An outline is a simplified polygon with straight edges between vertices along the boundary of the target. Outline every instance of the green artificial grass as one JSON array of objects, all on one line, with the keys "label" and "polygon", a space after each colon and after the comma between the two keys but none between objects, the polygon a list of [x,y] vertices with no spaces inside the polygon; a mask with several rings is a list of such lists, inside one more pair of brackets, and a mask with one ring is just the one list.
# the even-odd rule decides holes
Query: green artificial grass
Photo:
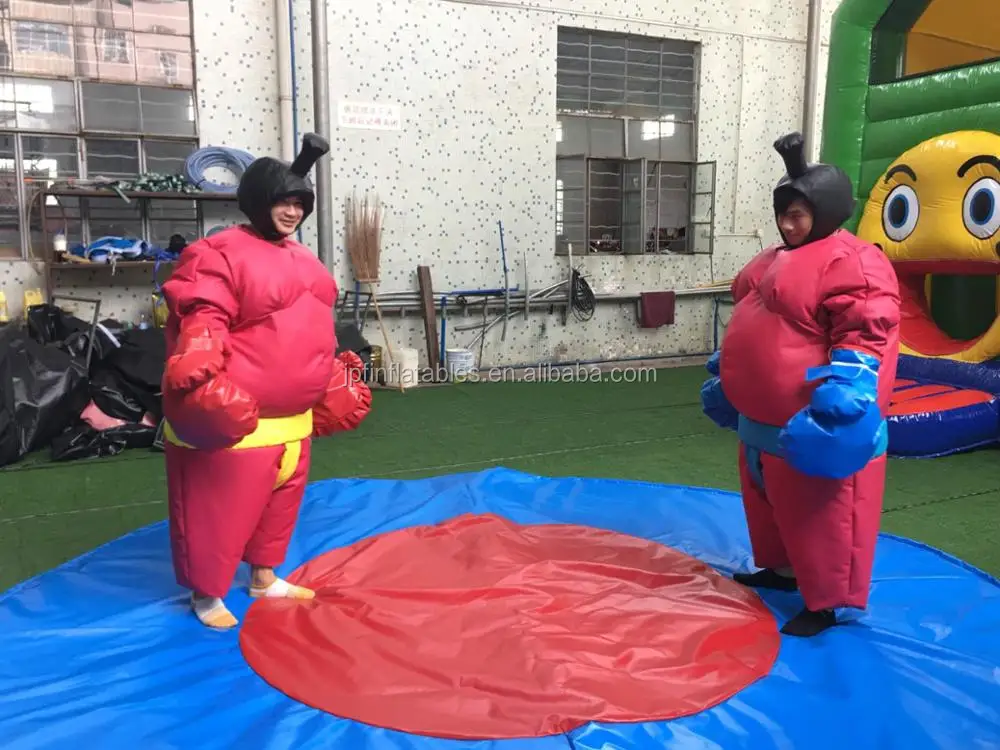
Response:
[{"label": "green artificial grass", "polygon": [[[402,479],[478,470],[498,465],[542,475],[610,477],[738,490],[735,436],[715,427],[701,412],[697,394],[705,375],[702,366],[661,370],[643,382],[518,383],[470,384],[409,390],[406,394],[377,390],[372,414],[358,431],[316,442],[311,477],[389,477]],[[0,591],[130,531],[166,517],[163,454],[133,452],[112,459],[62,464],[33,460],[0,473]],[[994,449],[934,460],[891,460],[882,529],[934,545],[994,574],[1000,574],[1000,462]]]}]

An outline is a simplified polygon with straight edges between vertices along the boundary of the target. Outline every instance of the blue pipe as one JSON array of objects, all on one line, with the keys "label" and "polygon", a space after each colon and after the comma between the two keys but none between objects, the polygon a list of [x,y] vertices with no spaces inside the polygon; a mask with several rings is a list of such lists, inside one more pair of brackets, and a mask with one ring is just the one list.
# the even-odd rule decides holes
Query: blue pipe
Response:
[{"label": "blue pipe", "polygon": [[445,367],[446,349],[446,332],[447,310],[447,295],[442,295],[440,299],[441,331],[440,350],[439,363],[441,367]]},{"label": "blue pipe", "polygon": [[719,348],[719,306],[717,298],[713,298],[713,351],[717,351]]}]

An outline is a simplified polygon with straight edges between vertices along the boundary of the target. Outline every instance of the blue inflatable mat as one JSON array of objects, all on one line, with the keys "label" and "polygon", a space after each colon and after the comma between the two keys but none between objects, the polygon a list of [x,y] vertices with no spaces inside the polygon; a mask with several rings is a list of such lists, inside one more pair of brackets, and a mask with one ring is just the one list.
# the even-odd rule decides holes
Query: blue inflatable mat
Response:
[{"label": "blue inflatable mat", "polygon": [[[1000,582],[968,565],[912,541],[889,536],[880,538],[870,612],[815,639],[785,639],[773,672],[718,707],[675,721],[625,725],[591,724],[564,736],[516,740],[466,742],[402,734],[341,719],[300,704],[271,688],[245,664],[236,634],[207,631],[188,613],[185,594],[173,581],[165,522],[128,535],[0,595],[0,636],[5,648],[0,664],[0,733],[4,750],[76,747],[102,749],[129,748],[423,750],[652,750],[657,749],[844,750],[1000,748]],[[497,468],[486,472],[413,481],[326,481],[310,486],[283,574],[326,551],[376,534],[471,513],[491,512],[524,524],[561,522],[587,525],[644,537],[689,553],[727,573],[749,567],[747,532],[738,495],[721,491],[595,479],[550,479]],[[802,607],[797,594],[763,592],[780,624]],[[229,600],[236,615],[243,617],[250,599],[235,589]]]}]

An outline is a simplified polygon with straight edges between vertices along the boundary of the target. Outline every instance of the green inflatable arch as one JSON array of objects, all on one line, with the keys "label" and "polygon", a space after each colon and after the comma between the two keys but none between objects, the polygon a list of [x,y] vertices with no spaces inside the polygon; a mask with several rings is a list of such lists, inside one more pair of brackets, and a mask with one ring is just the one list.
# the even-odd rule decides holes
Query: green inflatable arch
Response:
[{"label": "green inflatable arch", "polygon": [[855,232],[865,203],[876,180],[902,152],[934,136],[956,130],[975,129],[1000,132],[1000,8],[991,0],[844,0],[833,17],[826,89],[821,159],[845,169],[855,186],[858,208],[845,227]]}]

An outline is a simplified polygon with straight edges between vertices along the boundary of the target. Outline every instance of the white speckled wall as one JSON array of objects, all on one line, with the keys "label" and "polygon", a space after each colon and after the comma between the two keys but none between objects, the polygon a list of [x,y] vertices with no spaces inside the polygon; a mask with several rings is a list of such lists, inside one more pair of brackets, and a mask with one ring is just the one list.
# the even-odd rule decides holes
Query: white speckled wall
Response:
[{"label": "white speckled wall", "polygon": [[[776,237],[770,206],[770,191],[782,171],[770,145],[776,136],[801,125],[807,3],[797,0],[378,0],[364,3],[330,0],[328,15],[332,117],[335,275],[342,286],[354,286],[342,241],[343,198],[353,190],[376,190],[388,207],[382,263],[383,291],[416,289],[416,265],[430,264],[436,290],[502,285],[497,219],[503,219],[513,283],[521,283],[525,258],[532,288],[566,277],[567,259],[554,254],[555,64],[557,26],[564,25],[702,42],[698,134],[698,160],[718,162],[715,256],[625,256],[576,258],[597,293],[686,288],[731,276],[760,247],[759,230],[766,244]],[[259,153],[278,151],[278,129],[273,0],[195,0],[198,91],[203,144],[238,146]],[[633,305],[603,304],[589,323],[540,314],[512,320],[506,342],[500,342],[499,326],[487,337],[486,363],[602,358],[702,352],[712,347],[712,303],[703,297],[679,300],[675,325],[652,331],[638,328]],[[295,0],[294,22],[298,126],[301,133],[313,125],[309,0]],[[338,128],[337,107],[340,100],[400,105],[403,127],[397,132]],[[118,286],[98,289],[112,313],[131,314],[149,291]],[[389,319],[392,339],[424,352],[423,331],[417,315]],[[449,336],[449,345],[468,343],[474,332]],[[825,35],[836,2],[824,2]],[[365,331],[373,343],[382,343],[372,322]],[[5,266],[0,266],[0,286],[10,287]],[[24,264],[13,264],[9,271],[26,278]],[[315,245],[314,221],[304,239]]]}]

